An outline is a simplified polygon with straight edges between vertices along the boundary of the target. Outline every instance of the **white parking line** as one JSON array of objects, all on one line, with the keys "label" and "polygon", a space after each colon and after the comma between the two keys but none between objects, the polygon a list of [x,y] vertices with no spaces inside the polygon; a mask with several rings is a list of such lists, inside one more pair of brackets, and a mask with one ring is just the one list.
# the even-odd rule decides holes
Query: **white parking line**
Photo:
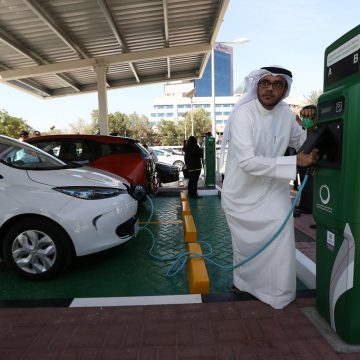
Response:
[{"label": "white parking line", "polygon": [[149,305],[181,304],[185,304],[202,303],[202,299],[200,294],[193,295],[176,295],[156,296],[152,296],[118,297],[110,297],[88,298],[77,298],[73,300],[69,307],[99,307],[122,306]]}]

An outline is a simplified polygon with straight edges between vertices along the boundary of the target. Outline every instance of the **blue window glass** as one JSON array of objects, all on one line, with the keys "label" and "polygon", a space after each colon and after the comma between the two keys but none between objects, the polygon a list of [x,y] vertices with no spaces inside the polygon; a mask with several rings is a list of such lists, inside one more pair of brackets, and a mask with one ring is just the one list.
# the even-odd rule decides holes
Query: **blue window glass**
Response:
[{"label": "blue window glass", "polygon": [[[233,96],[233,88],[232,59],[232,55],[223,51],[215,50],[215,96]],[[212,58],[210,57],[205,69],[203,75],[201,79],[195,80],[196,96],[199,97],[207,97],[212,96],[211,90],[211,66]]]}]

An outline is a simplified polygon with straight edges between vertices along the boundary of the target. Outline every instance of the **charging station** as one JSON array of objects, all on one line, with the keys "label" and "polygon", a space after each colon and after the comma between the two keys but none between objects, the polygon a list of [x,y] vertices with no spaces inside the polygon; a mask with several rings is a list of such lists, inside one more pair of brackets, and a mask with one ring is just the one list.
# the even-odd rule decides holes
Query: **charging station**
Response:
[{"label": "charging station", "polygon": [[216,163],[216,153],[215,138],[211,136],[207,136],[204,138],[205,146],[205,155],[204,153],[205,161],[205,187],[208,188],[215,188]]},{"label": "charging station", "polygon": [[316,145],[319,150],[319,158],[314,180],[313,215],[317,223],[316,238],[316,308],[323,318],[327,320],[333,329],[346,342],[352,344],[360,344],[360,65],[359,57],[360,41],[360,25],[341,37],[326,49],[324,63],[324,92],[319,98],[317,112],[317,127],[322,131]]}]

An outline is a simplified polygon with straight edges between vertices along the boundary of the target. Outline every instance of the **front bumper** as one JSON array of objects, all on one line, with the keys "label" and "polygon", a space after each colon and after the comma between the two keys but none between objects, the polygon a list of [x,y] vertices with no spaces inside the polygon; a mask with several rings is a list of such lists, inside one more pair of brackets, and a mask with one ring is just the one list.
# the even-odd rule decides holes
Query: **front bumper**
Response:
[{"label": "front bumper", "polygon": [[68,233],[73,242],[75,250],[77,256],[82,256],[108,249],[121,244],[136,236],[138,229],[138,221],[136,216],[138,203],[130,195],[126,194],[117,197],[101,200],[86,200],[74,199],[65,206],[58,215],[56,220],[60,223]]},{"label": "front bumper", "polygon": [[116,235],[121,239],[125,241],[133,237],[136,237],[138,233],[139,229],[139,222],[137,216],[133,216],[132,218],[118,226],[116,229]]}]

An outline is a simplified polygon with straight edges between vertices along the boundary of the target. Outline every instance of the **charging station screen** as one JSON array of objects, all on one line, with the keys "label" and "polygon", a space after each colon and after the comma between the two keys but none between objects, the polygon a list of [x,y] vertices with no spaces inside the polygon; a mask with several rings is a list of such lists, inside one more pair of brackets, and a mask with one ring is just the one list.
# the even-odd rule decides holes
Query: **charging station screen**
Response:
[{"label": "charging station screen", "polygon": [[331,101],[326,102],[319,104],[318,109],[318,122],[321,122],[322,120],[326,120],[338,117],[343,115],[345,108],[345,99],[342,95],[341,97],[335,99]]},{"label": "charging station screen", "polygon": [[324,125],[325,129],[316,146],[319,150],[319,156],[318,165],[324,168],[341,168],[342,152],[343,126],[343,120],[338,120],[338,121]]}]

